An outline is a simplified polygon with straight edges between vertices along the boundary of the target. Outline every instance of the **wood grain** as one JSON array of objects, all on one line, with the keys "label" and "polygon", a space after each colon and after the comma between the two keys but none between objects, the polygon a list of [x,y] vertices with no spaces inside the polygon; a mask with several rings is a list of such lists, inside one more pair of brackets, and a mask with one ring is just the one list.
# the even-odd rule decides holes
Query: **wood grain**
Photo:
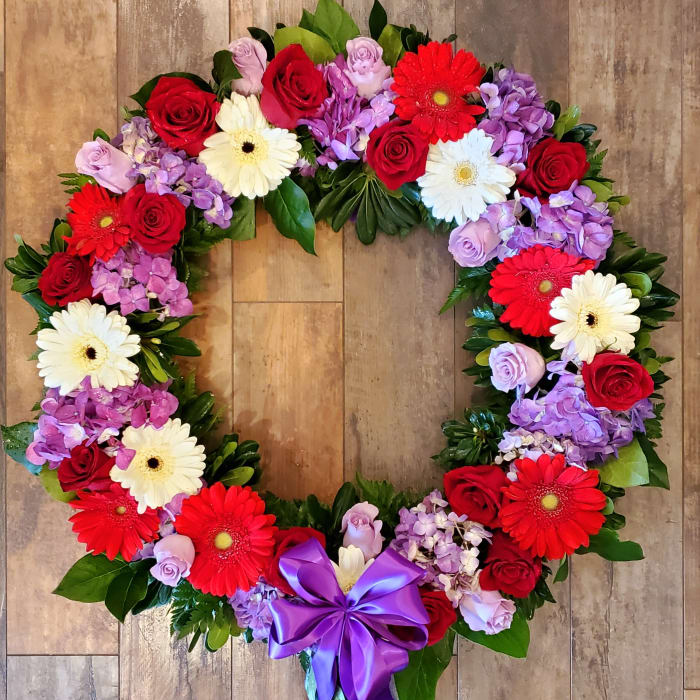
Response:
[{"label": "wood grain", "polygon": [[234,668],[233,673],[233,700],[263,699],[308,700],[304,688],[304,673],[297,658],[293,657],[272,661],[267,655],[267,646],[262,643],[247,644],[242,641],[233,641]]},{"label": "wood grain", "polygon": [[[684,294],[683,335],[684,437],[683,481],[684,505],[684,532],[683,536],[685,637],[685,685],[689,688],[700,688],[700,407],[698,403],[698,388],[700,384],[700,353],[698,342],[700,338],[700,281],[698,277],[700,266],[700,253],[698,249],[700,238],[700,5],[693,0],[686,0],[683,5],[682,41],[684,50],[683,73],[682,133],[683,147],[683,290]],[[700,691],[693,691],[692,700],[700,700]]]},{"label": "wood grain", "polygon": [[8,677],[7,694],[13,700],[117,700],[119,695],[118,672],[119,660],[117,656],[9,656],[8,661]]},{"label": "wood grain", "polygon": [[[213,53],[228,45],[228,0],[121,0],[119,4],[119,44],[118,48],[119,98],[122,103],[144,82],[159,73],[177,70],[192,72],[209,78]],[[229,644],[214,655],[203,656],[201,642],[194,653],[187,655],[186,642],[171,642],[167,632],[167,619],[164,610],[128,618],[121,635],[121,697],[130,700],[155,697],[163,691],[162,697],[181,697],[196,700],[230,695],[231,652]],[[232,368],[231,364],[232,314],[231,245],[225,242],[205,261],[209,271],[204,290],[193,297],[197,312],[203,315],[187,327],[187,334],[196,340],[202,350],[202,357],[183,365],[196,370],[199,390],[213,390],[224,410],[220,432],[231,432]]]},{"label": "wood grain", "polygon": [[[33,245],[47,240],[54,217],[65,214],[64,204],[67,199],[54,173],[70,171],[79,145],[90,138],[96,125],[111,131],[116,127],[114,107],[116,102],[115,53],[116,9],[112,0],[69,0],[59,5],[33,0],[7,0],[5,8],[6,26],[6,87],[8,98],[6,117],[7,177],[12,183],[12,196],[5,213],[8,234],[20,234]],[[8,645],[10,653],[54,653],[81,654],[117,652],[116,626],[105,609],[71,602],[50,593],[69,567],[85,552],[70,533],[68,507],[48,499],[37,479],[32,479],[24,468],[8,459],[7,465]],[[5,283],[7,346],[13,350],[6,357],[5,394],[9,424],[31,418],[31,406],[42,394],[35,363],[25,360],[35,349],[35,337],[28,335],[35,324],[34,314],[16,293],[9,291],[9,274]],[[6,251],[14,250],[14,243],[7,243]],[[58,79],[47,79],[48,71]],[[97,85],[100,99],[95,99]]]}]

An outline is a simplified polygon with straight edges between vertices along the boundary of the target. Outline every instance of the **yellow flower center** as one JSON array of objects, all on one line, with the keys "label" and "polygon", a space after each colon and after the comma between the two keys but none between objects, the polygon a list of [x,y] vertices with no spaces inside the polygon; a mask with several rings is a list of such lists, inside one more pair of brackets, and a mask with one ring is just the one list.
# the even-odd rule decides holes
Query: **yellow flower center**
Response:
[{"label": "yellow flower center", "polygon": [[106,361],[108,357],[108,350],[105,344],[96,337],[89,337],[78,343],[74,350],[75,363],[84,371],[86,375],[99,370]]},{"label": "yellow flower center", "polygon": [[598,322],[597,316],[595,314],[591,313],[587,313],[585,319],[586,325],[592,328],[596,326]]},{"label": "yellow flower center", "polygon": [[476,170],[469,162],[464,162],[457,165],[454,172],[455,181],[460,185],[466,186],[474,183],[476,179]]},{"label": "yellow flower center", "polygon": [[432,98],[434,103],[439,106],[447,106],[450,102],[450,97],[446,92],[438,90],[433,93]]},{"label": "yellow flower center", "polygon": [[152,456],[146,460],[146,465],[148,469],[153,471],[157,471],[161,470],[163,466],[163,462],[160,458],[156,456]]},{"label": "yellow flower center", "polygon": [[231,135],[231,140],[232,146],[235,152],[235,157],[239,164],[257,164],[266,159],[269,151],[267,142],[258,132],[252,129],[241,129]]},{"label": "yellow flower center", "polygon": [[541,293],[545,294],[549,292],[550,292],[553,287],[553,283],[551,281],[547,280],[542,280],[539,285],[538,288]]},{"label": "yellow flower center", "polygon": [[127,509],[126,506],[122,506],[124,505],[116,507],[115,512],[116,514],[121,515],[125,514]]},{"label": "yellow flower center", "polygon": [[214,539],[214,544],[217,549],[221,550],[225,550],[231,547],[233,540],[231,536],[228,532],[223,531],[217,534]]},{"label": "yellow flower center", "polygon": [[109,216],[110,215],[106,215],[100,219],[99,224],[100,227],[105,228],[109,226],[114,222],[113,217]]},{"label": "yellow flower center", "polygon": [[553,511],[557,509],[559,505],[559,499],[557,495],[553,493],[548,493],[541,498],[541,504],[544,509],[548,511]]}]

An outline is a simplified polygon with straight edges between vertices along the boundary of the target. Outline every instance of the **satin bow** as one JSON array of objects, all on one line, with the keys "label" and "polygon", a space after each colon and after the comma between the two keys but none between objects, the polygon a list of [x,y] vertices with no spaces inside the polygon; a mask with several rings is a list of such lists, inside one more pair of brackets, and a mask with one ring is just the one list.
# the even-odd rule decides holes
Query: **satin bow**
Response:
[{"label": "satin bow", "polygon": [[269,638],[269,656],[274,659],[285,658],[317,644],[312,660],[319,700],[331,700],[339,680],[347,700],[391,700],[390,683],[392,674],[408,665],[408,650],[422,649],[426,644],[428,616],[419,594],[417,584],[425,571],[390,549],[384,551],[362,575],[346,596],[340,588],[330,561],[324,549],[316,539],[311,539],[283,553],[279,563],[280,570],[299,598],[277,599],[270,604],[273,622]]}]

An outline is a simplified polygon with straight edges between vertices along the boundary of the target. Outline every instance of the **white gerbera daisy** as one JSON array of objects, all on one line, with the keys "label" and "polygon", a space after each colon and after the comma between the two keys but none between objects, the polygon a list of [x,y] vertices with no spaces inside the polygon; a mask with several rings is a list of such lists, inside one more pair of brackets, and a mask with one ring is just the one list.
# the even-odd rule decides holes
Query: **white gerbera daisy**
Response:
[{"label": "white gerbera daisy", "polygon": [[434,216],[449,222],[453,219],[460,225],[469,220],[476,221],[485,210],[488,204],[505,201],[517,175],[509,168],[497,163],[491,154],[493,139],[478,129],[473,129],[458,141],[454,142],[439,141],[430,147],[425,172],[417,181],[421,189],[421,196],[424,204],[431,208]]},{"label": "white gerbera daisy", "polygon": [[262,114],[257,97],[253,95],[246,97],[234,92],[230,99],[224,100],[215,120],[222,130],[206,139],[203,150],[199,153],[199,161],[205,165],[209,174],[221,182],[225,191],[235,197],[243,195],[249,198],[260,197],[277,188],[290,173],[297,161],[300,145],[293,133],[284,129],[271,127]]},{"label": "white gerbera daisy", "polygon": [[633,297],[630,289],[623,283],[618,283],[614,275],[598,273],[589,270],[572,278],[571,287],[562,289],[561,294],[552,301],[550,315],[561,321],[549,329],[554,335],[552,349],[562,349],[572,342],[575,353],[581,361],[590,363],[598,352],[608,349],[627,354],[634,348],[635,340],[631,334],[640,329],[640,318],[632,314],[639,306],[639,300]]},{"label": "white gerbera daisy", "polygon": [[196,443],[196,438],[190,435],[190,426],[179,419],[170,419],[159,429],[149,425],[136,428],[130,426],[125,429],[122,438],[123,447],[135,452],[126,470],[115,465],[110,472],[111,479],[129,490],[138,503],[138,513],[144,513],[147,507],[153,508],[162,507],[180,493],[193,494],[198,492],[202,485],[200,478],[203,473],[205,465],[204,447]]},{"label": "white gerbera daisy", "polygon": [[104,305],[91,303],[87,298],[81,301],[69,303],[66,309],[51,315],[50,322],[53,327],[39,330],[36,343],[41,350],[38,356],[39,373],[47,387],[58,388],[61,395],[66,395],[77,388],[86,377],[90,377],[92,387],[111,390],[119,386],[130,386],[134,384],[138,371],[137,365],[127,359],[140,351],[138,335],[132,334],[125,318],[116,311],[106,312]]},{"label": "white gerbera daisy", "polygon": [[365,562],[365,557],[361,549],[353,545],[346,547],[340,547],[338,554],[339,564],[331,562],[333,566],[338,583],[343,593],[347,594],[359,579],[364,572],[375,560],[372,558]]}]

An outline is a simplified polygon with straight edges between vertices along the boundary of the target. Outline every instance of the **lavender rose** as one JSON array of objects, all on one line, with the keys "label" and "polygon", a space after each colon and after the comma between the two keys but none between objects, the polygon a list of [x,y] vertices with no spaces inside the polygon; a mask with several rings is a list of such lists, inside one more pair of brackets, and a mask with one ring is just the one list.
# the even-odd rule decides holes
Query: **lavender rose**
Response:
[{"label": "lavender rose", "polygon": [[342,521],[341,531],[345,533],[343,541],[343,547],[355,546],[362,550],[366,562],[381,553],[383,540],[381,533],[382,521],[376,519],[379,512],[377,507],[365,501],[355,505],[344,514]]},{"label": "lavender rose", "polygon": [[262,90],[262,84],[261,80],[267,64],[267,54],[263,45],[258,41],[248,37],[243,37],[233,41],[229,46],[233,62],[241,75],[241,79],[232,80],[232,90],[245,96],[253,94],[260,94]]},{"label": "lavender rose", "polygon": [[162,538],[156,543],[153,550],[157,563],[151,568],[150,572],[153,577],[168,586],[176,586],[180,579],[188,576],[195,557],[195,551],[194,546],[190,538],[179,534],[172,534]]},{"label": "lavender rose", "polygon": [[527,392],[536,385],[545,373],[545,362],[539,352],[521,343],[511,343],[507,342],[494,347],[489,355],[489,364],[492,371],[491,381],[495,388],[501,391],[510,391],[518,387],[524,387]]},{"label": "lavender rose", "polygon": [[122,194],[130,189],[136,183],[136,179],[129,174],[132,169],[132,162],[127,155],[99,137],[96,140],[84,143],[75,158],[75,164],[78,173],[91,176],[96,180],[98,184],[117,194]]},{"label": "lavender rose", "polygon": [[506,629],[510,628],[516,608],[514,603],[510,600],[502,598],[499,592],[482,590],[478,592],[467,592],[460,600],[460,611],[465,621],[473,631],[483,631],[488,635],[497,634]]},{"label": "lavender rose", "polygon": [[391,68],[385,64],[382,57],[383,49],[377,42],[370,38],[364,37],[357,37],[346,42],[347,58],[347,65],[344,69],[345,75],[356,88],[359,95],[367,99],[371,99],[379,93],[385,80],[391,76]]},{"label": "lavender rose", "polygon": [[501,241],[498,234],[484,218],[474,222],[470,221],[455,228],[450,234],[448,248],[457,263],[462,267],[479,267],[497,255],[497,249]]}]

